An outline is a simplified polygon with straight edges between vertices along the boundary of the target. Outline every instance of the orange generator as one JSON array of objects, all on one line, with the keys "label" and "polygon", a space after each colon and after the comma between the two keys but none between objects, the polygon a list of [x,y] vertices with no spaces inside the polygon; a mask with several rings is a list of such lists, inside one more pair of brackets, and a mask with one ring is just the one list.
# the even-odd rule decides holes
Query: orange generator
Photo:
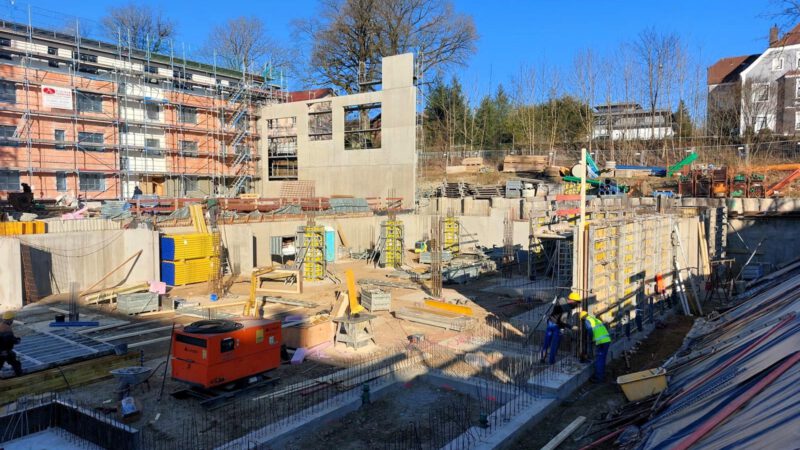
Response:
[{"label": "orange generator", "polygon": [[209,388],[244,379],[278,367],[281,362],[280,354],[281,342],[281,325],[279,321],[253,319],[237,321],[223,320],[204,320],[193,323],[173,333],[172,340],[172,378],[198,387]]}]

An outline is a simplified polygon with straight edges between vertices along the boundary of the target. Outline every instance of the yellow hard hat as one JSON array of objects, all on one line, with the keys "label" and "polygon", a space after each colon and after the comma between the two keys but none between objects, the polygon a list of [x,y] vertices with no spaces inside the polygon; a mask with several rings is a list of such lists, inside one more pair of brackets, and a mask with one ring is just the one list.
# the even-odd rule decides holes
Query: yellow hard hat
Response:
[{"label": "yellow hard hat", "polygon": [[584,311],[581,311],[579,314],[580,319],[583,319],[587,317],[588,316],[588,312]]},{"label": "yellow hard hat", "polygon": [[580,294],[574,291],[569,294],[568,298],[570,301],[574,301],[578,302],[582,300],[581,299]]},{"label": "yellow hard hat", "polygon": [[12,320],[15,318],[15,314],[14,311],[5,311],[2,316],[2,320]]}]

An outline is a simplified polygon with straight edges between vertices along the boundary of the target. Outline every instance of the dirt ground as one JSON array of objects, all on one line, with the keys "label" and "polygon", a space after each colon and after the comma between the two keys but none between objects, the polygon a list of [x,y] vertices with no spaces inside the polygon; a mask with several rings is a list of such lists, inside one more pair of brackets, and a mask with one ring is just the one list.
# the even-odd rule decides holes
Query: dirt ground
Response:
[{"label": "dirt ground", "polygon": [[[627,402],[620,388],[610,381],[599,385],[588,383],[567,399],[543,421],[535,426],[510,447],[517,450],[541,448],[569,424],[579,416],[586,416],[586,422],[559,446],[560,450],[578,449],[607,434],[601,430],[592,429],[589,435],[576,440],[583,435],[590,421],[599,419],[604,415]],[[686,334],[694,323],[692,318],[675,315],[666,321],[663,327],[655,329],[649,337],[642,341],[637,351],[630,356],[629,368],[622,357],[610,363],[607,369],[608,380],[615,380],[617,376],[657,367],[680,347]],[[610,443],[596,448],[615,448]]]},{"label": "dirt ground", "polygon": [[[299,450],[311,448],[319,448],[319,443],[324,442],[326,447],[343,450],[357,450],[369,448],[382,448],[394,443],[405,442],[411,433],[409,424],[413,422],[419,426],[414,433],[426,442],[435,433],[435,439],[447,442],[477,422],[479,418],[479,409],[478,400],[454,390],[446,390],[424,381],[414,380],[398,387],[398,391],[389,393],[380,399],[339,419],[328,422],[318,429],[307,429],[300,438],[292,441],[283,447],[288,450]],[[439,422],[434,423],[429,420],[429,416],[436,417]]]}]

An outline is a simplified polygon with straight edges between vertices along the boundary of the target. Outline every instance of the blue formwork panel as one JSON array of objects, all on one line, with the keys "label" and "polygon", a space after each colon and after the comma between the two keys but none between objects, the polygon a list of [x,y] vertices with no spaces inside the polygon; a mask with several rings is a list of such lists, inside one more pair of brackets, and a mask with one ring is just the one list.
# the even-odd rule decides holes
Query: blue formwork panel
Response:
[{"label": "blue formwork panel", "polygon": [[161,261],[161,273],[160,280],[170,286],[175,286],[175,265],[173,261]]},{"label": "blue formwork panel", "polygon": [[174,238],[167,236],[162,236],[160,239],[160,259],[165,260],[175,260],[175,251],[176,247]]}]

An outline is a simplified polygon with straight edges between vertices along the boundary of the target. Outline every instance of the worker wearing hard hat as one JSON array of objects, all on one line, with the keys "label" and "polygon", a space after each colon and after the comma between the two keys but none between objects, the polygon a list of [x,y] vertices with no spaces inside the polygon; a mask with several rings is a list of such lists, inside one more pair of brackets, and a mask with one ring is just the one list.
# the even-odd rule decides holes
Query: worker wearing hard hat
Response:
[{"label": "worker wearing hard hat", "polygon": [[611,340],[610,335],[607,328],[602,321],[584,311],[580,311],[579,316],[596,347],[595,358],[595,369],[592,381],[597,382],[603,382],[605,379],[605,368],[607,355]]},{"label": "worker wearing hard hat", "polygon": [[566,300],[561,296],[554,302],[553,307],[548,317],[544,341],[540,353],[540,363],[544,363],[549,352],[548,364],[554,364],[560,341],[560,337],[563,331],[569,328],[570,317],[574,309],[579,307],[581,300],[580,295],[576,292],[571,292]]},{"label": "worker wearing hard hat", "polygon": [[16,376],[20,376],[22,373],[21,363],[17,360],[15,352],[13,350],[14,346],[20,342],[20,338],[14,336],[11,325],[13,324],[15,315],[12,311],[8,311],[2,314],[2,322],[0,322],[0,370],[6,362],[11,366],[14,371]]}]

